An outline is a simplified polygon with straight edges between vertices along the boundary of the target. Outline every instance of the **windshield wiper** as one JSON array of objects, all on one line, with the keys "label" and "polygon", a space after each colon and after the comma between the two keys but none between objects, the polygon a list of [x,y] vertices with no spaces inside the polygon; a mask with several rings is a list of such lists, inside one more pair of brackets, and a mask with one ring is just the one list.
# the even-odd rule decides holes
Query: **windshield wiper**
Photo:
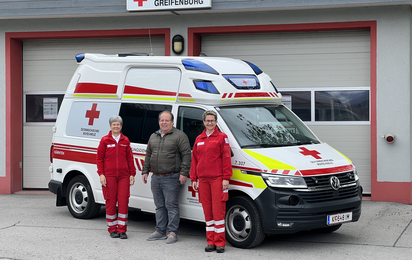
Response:
[{"label": "windshield wiper", "polygon": [[289,144],[290,146],[305,145],[310,144],[314,144],[314,142],[310,141],[302,142],[304,141],[296,141],[298,142],[290,143]]},{"label": "windshield wiper", "polygon": [[241,146],[242,150],[244,148],[263,148],[276,147],[280,147],[287,146],[290,144],[252,144],[248,145],[245,145]]}]

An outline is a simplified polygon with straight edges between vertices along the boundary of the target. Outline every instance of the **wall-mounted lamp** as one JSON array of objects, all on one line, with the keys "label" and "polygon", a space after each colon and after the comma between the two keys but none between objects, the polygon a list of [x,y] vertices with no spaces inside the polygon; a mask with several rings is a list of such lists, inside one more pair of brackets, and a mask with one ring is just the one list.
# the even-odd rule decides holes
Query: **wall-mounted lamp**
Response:
[{"label": "wall-mounted lamp", "polygon": [[390,134],[386,134],[384,137],[385,140],[389,143],[393,143],[394,141],[395,136],[394,135],[389,133]]},{"label": "wall-mounted lamp", "polygon": [[178,55],[182,53],[184,49],[184,38],[180,35],[175,35],[172,39],[172,50],[175,54],[179,54]]}]

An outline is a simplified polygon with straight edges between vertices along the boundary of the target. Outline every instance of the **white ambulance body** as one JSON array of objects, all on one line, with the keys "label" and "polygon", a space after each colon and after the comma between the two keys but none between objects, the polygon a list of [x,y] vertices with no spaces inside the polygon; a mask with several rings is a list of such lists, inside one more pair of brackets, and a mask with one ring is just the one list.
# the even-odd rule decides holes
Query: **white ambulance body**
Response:
[{"label": "white ambulance body", "polygon": [[[187,134],[192,146],[196,137],[203,130],[202,115],[205,110],[215,110],[218,114],[218,128],[228,135],[232,153],[233,175],[230,182],[226,221],[227,239],[233,246],[247,248],[260,244],[266,235],[293,233],[305,230],[335,231],[345,222],[357,221],[361,213],[362,191],[355,168],[349,159],[318,139],[300,119],[281,103],[281,95],[272,83],[270,78],[257,67],[249,62],[225,58],[199,57],[162,57],[127,55],[78,54],[76,58],[79,64],[65,94],[55,126],[51,150],[51,180],[48,188],[57,195],[57,206],[66,205],[73,216],[79,218],[90,218],[96,215],[104,201],[96,165],[96,152],[100,139],[110,131],[108,120],[112,115],[120,115],[123,119],[123,133],[130,139],[137,171],[136,184],[132,186],[129,206],[147,212],[155,212],[150,185],[142,182],[140,176],[145,156],[147,142],[151,134],[158,129],[158,114],[167,109],[175,115],[174,126]],[[191,184],[189,180],[181,189],[180,196],[181,218],[204,222],[203,211],[196,192],[191,189]]]}]

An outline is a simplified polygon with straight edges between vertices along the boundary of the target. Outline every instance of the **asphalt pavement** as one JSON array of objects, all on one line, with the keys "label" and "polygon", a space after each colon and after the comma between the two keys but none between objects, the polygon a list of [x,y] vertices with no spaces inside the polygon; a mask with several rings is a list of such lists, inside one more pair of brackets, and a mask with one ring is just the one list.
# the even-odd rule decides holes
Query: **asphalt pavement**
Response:
[{"label": "asphalt pavement", "polygon": [[104,206],[97,218],[86,220],[73,218],[66,207],[55,207],[55,195],[47,192],[33,193],[22,192],[10,195],[0,195],[0,259],[26,260],[37,259],[169,259],[280,259],[375,259],[410,259],[412,255],[412,206],[399,203],[363,201],[361,218],[358,222],[345,224],[336,232],[327,234],[307,232],[289,235],[268,236],[260,246],[250,249],[233,248],[229,243],[224,254],[203,252],[206,245],[204,224],[181,220],[177,243],[168,245],[165,240],[148,242],[146,238],[154,231],[155,223],[154,215],[133,211],[129,212],[128,233],[129,238],[125,240],[110,238],[106,227]]}]

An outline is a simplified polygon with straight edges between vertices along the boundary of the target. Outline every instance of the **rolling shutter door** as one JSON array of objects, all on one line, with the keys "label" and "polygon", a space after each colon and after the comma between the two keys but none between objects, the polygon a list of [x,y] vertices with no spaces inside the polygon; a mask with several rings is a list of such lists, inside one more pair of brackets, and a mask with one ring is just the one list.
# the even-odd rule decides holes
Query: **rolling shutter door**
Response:
[{"label": "rolling shutter door", "polygon": [[[150,47],[150,39],[143,37],[136,38],[85,39],[51,40],[31,40],[23,42],[23,90],[24,96],[31,95],[47,96],[47,94],[64,94],[68,84],[77,66],[75,59],[75,54],[91,52],[93,53],[114,54],[125,52],[152,53],[158,56],[165,56],[164,37],[152,37]],[[50,180],[50,173],[48,169],[50,165],[49,154],[52,137],[52,128],[55,123],[33,122],[26,122],[26,114],[24,111],[23,120],[23,188],[47,188]],[[27,108],[24,103],[24,110]]]},{"label": "rolling shutter door", "polygon": [[[202,35],[201,52],[209,56],[215,56],[230,57],[249,61],[255,64],[272,78],[273,82],[279,90],[302,90],[314,88],[327,90],[362,87],[370,88],[370,31],[327,31],[325,32],[304,32],[282,33],[207,35]],[[371,193],[371,163],[370,140],[370,122],[364,122],[358,124],[341,122],[337,124],[325,122],[319,123],[309,123],[308,125],[322,141],[327,143],[350,158],[356,166],[365,193]]]}]

